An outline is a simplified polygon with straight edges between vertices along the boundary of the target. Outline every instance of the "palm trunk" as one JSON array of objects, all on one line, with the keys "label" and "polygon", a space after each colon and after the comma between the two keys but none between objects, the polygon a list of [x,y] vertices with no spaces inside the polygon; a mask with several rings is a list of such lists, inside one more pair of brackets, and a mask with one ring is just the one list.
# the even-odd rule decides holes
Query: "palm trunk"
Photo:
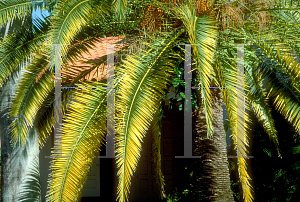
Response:
[{"label": "palm trunk", "polygon": [[193,155],[202,157],[199,159],[193,160],[193,170],[196,183],[194,188],[196,196],[196,201],[205,201],[230,202],[234,201],[233,194],[230,187],[230,176],[228,166],[228,161],[226,148],[225,133],[223,123],[223,102],[220,90],[218,89],[211,89],[212,97],[213,127],[214,131],[212,139],[208,139],[206,133],[207,129],[205,116],[200,96],[198,94],[198,102],[199,110],[194,111],[193,124],[194,128],[193,133]]},{"label": "palm trunk", "polygon": [[[29,140],[28,140],[25,148],[19,147],[14,147],[10,144],[11,138],[9,131],[9,126],[12,120],[8,116],[8,108],[10,108],[12,99],[15,93],[16,80],[20,78],[21,75],[19,71],[18,77],[14,78],[9,78],[6,85],[1,86],[0,93],[0,124],[1,146],[1,201],[6,202],[11,202],[20,201],[20,189],[23,180],[30,166],[31,160],[39,156],[39,145],[35,128],[29,132]],[[10,34],[17,30],[22,26],[28,27],[31,26],[31,15],[29,15],[23,22],[17,18],[17,19],[11,21],[11,24],[7,25],[5,31],[4,29],[0,30],[0,37],[6,36],[6,34]],[[21,69],[23,69],[28,65],[27,61],[23,63]],[[34,194],[33,192],[28,194]],[[4,116],[2,115],[7,114]]]}]

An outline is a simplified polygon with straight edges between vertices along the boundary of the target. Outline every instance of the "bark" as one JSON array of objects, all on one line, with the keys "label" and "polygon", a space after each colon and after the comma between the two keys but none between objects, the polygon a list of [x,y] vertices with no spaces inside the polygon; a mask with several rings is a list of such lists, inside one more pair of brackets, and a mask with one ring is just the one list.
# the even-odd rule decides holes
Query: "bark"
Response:
[{"label": "bark", "polygon": [[234,201],[233,194],[230,187],[230,176],[228,166],[228,162],[225,137],[226,139],[223,123],[223,102],[220,90],[218,89],[211,89],[212,99],[213,127],[214,131],[212,139],[207,138],[207,128],[205,116],[203,108],[201,104],[201,98],[199,94],[197,96],[199,109],[193,113],[193,124],[194,128],[193,133],[193,156],[201,156],[201,158],[193,160],[193,170],[196,183],[195,186],[196,201],[217,201],[228,202]]}]

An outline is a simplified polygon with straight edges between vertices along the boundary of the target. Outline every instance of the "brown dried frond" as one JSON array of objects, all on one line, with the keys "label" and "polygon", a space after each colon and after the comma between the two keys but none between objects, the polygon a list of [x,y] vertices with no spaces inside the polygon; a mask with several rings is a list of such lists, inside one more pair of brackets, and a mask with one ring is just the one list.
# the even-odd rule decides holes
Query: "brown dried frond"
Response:
[{"label": "brown dried frond", "polygon": [[249,18],[250,21],[254,21],[254,17],[258,23],[259,27],[259,31],[265,30],[267,26],[267,22],[270,22],[272,18],[271,17],[270,13],[266,11],[258,11],[258,10],[265,9],[266,9],[270,6],[269,5],[275,4],[275,1],[273,0],[259,0],[261,1],[256,1],[252,2],[251,6],[255,8],[256,11],[258,12]]},{"label": "brown dried frond", "polygon": [[[158,7],[158,8],[153,7],[155,6],[150,5],[147,9],[146,13],[144,14],[143,19],[141,25],[143,28],[144,26],[147,31],[150,31],[157,32],[157,31],[165,28],[164,22],[164,18],[166,15],[162,9]],[[211,7],[211,0],[195,0],[195,4],[196,14],[198,16],[202,15],[205,12]],[[160,2],[165,3],[170,3],[174,6],[176,6],[184,4],[181,0],[160,0]],[[173,28],[179,26],[180,23],[176,18],[173,24]]]},{"label": "brown dried frond", "polygon": [[267,8],[275,2],[274,0],[229,0],[222,6],[218,13],[220,16],[221,26],[222,30],[232,27],[243,27],[244,25],[245,20],[247,20],[247,14],[249,18],[248,21],[258,23],[259,29],[261,31],[267,27],[267,21],[268,23],[271,19],[270,13],[266,11],[259,11],[259,10]]},{"label": "brown dried frond", "polygon": [[205,12],[211,7],[211,0],[197,0],[195,1],[196,15],[198,16],[202,15]]},{"label": "brown dried frond", "polygon": [[153,31],[158,30],[158,29],[161,25],[162,24],[162,20],[164,16],[162,9],[158,8],[153,7],[155,6],[150,5],[147,10],[147,11],[143,17],[143,22],[142,20],[141,26],[146,28],[148,32],[149,31]]},{"label": "brown dried frond", "polygon": [[223,7],[221,22],[222,20],[222,29],[224,29],[231,26],[238,27],[242,26],[244,18],[242,8],[241,6],[235,6],[227,4]]},{"label": "brown dried frond", "polygon": [[[228,0],[224,3],[222,7],[218,9],[212,7],[212,3],[211,0],[194,0],[195,3],[196,15],[200,16],[205,13],[217,19],[221,24],[221,30],[232,27],[243,27],[248,14],[249,22],[254,22],[258,24],[260,31],[266,28],[271,20],[272,19],[270,13],[266,11],[259,11],[260,9],[264,9],[269,7],[270,5],[275,4],[276,0]],[[166,14],[161,8],[157,8],[153,6],[149,6],[146,11],[141,24],[147,31],[157,32],[157,31],[165,28],[164,23],[164,18]],[[177,6],[184,3],[180,0],[160,0],[160,2],[165,3],[172,3],[173,6]],[[175,19],[176,23],[172,26],[176,27],[181,23]]]},{"label": "brown dried frond", "polygon": [[[164,21],[166,14],[161,8],[157,7],[157,8],[151,5],[147,8],[147,10],[145,14],[144,13],[143,19],[141,25],[143,27],[148,31],[150,31],[157,32],[157,31],[165,28]],[[160,0],[160,2],[165,3],[171,3],[175,6],[179,6],[177,5],[182,4],[184,3],[180,0]],[[171,24],[173,24],[173,27],[177,27],[180,24],[178,20],[176,18],[175,21]],[[169,24],[172,22],[168,22]]]}]

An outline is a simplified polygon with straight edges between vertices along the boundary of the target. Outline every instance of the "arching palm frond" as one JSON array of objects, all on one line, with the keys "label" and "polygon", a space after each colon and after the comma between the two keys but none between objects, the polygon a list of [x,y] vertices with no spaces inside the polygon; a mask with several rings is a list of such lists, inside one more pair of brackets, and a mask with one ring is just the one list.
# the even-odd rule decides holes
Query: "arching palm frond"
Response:
[{"label": "arching palm frond", "polygon": [[127,8],[127,0],[114,0],[113,3],[114,6],[114,10],[117,16],[120,20],[124,20],[126,8]]},{"label": "arching palm frond", "polygon": [[235,88],[232,88],[236,85],[237,81],[237,73],[235,64],[233,64],[231,56],[228,54],[232,53],[227,49],[218,49],[216,54],[215,55],[216,59],[214,69],[216,79],[215,80],[216,84],[225,88],[221,88],[222,95],[225,105],[227,112],[231,130],[232,131],[232,135],[231,136],[234,141],[234,145],[238,144],[237,143],[236,139],[237,135],[236,131],[237,125],[237,102],[236,104],[237,93]]},{"label": "arching palm frond", "polygon": [[[50,38],[49,39],[50,44],[71,44],[73,41],[75,36],[82,28],[88,24],[89,20],[94,18],[104,13],[108,12],[110,7],[105,1],[87,0],[81,1],[83,0],[74,0],[67,3],[63,1],[59,2],[57,8],[53,13],[51,30],[49,33]],[[62,51],[62,58],[65,58],[67,46],[63,46]]]},{"label": "arching palm frond", "polygon": [[[300,16],[299,11],[300,13],[300,8],[296,6],[297,7],[293,7],[298,9],[294,10],[272,10],[271,14],[276,18],[276,22],[272,22],[272,28],[273,32],[271,32],[275,35],[280,36],[280,38],[285,44],[291,48],[299,55],[300,55],[299,49],[300,43],[299,45],[300,29]],[[291,8],[289,5],[287,8]]]},{"label": "arching palm frond", "polygon": [[[51,175],[51,179],[48,186],[49,190],[46,198],[51,201],[80,201],[82,189],[87,177],[92,160],[96,156],[96,152],[99,152],[100,148],[105,142],[106,126],[106,91],[100,83],[91,83],[89,84],[84,84],[85,88],[75,90],[74,95],[74,99],[71,103],[65,118],[62,130],[62,139],[56,142],[52,155],[53,159],[51,165],[52,172]],[[61,148],[61,153],[57,153],[57,148]]]},{"label": "arching palm frond", "polygon": [[37,112],[40,106],[43,101],[53,89],[53,65],[50,65],[46,59],[46,56],[42,55],[37,55],[38,58],[33,60],[39,61],[29,65],[23,72],[23,74],[18,82],[16,92],[13,101],[11,109],[10,116],[14,119],[10,126],[14,145],[18,143],[22,145],[25,144],[29,129],[33,126],[34,119]]},{"label": "arching palm frond", "polygon": [[256,39],[255,35],[253,38],[251,37],[255,42],[258,46],[258,47],[262,49],[264,55],[265,55],[273,61],[271,62],[275,62],[275,65],[271,65],[274,66],[271,71],[278,71],[283,74],[289,77],[291,81],[291,86],[293,87],[293,91],[296,91],[295,94],[299,94],[300,92],[300,69],[299,60],[292,50],[284,44],[280,43],[279,48],[274,41],[275,45],[273,45],[263,41],[262,38],[258,37]]},{"label": "arching palm frond", "polygon": [[66,63],[74,63],[80,59],[82,59],[82,54],[85,53],[90,53],[89,49],[90,50],[95,48],[97,43],[100,43],[101,39],[99,36],[89,36],[83,39],[79,38],[80,39],[77,39],[78,35],[75,39],[76,41],[70,48],[68,51],[68,54],[66,58]]},{"label": "arching palm frond", "polygon": [[1,1],[0,4],[0,27],[7,25],[5,24],[10,20],[14,20],[17,16],[19,19],[23,19],[24,17],[25,16],[31,14],[31,9],[36,10],[37,8],[42,9],[44,0],[10,0],[8,1]]},{"label": "arching palm frond", "polygon": [[166,198],[165,190],[164,185],[165,187],[165,183],[163,174],[161,166],[161,128],[163,113],[164,102],[162,102],[161,106],[156,113],[153,119],[152,131],[153,139],[152,151],[154,158],[153,156],[153,160],[155,168],[155,174],[156,182],[158,185],[160,189],[160,194],[162,199],[165,198]]},{"label": "arching palm frond", "polygon": [[119,70],[122,72],[120,85],[118,86],[119,92],[117,92],[116,108],[117,112],[116,135],[116,144],[117,162],[119,182],[118,184],[117,199],[121,202],[125,202],[128,198],[131,177],[136,169],[137,164],[140,157],[141,143],[145,134],[151,123],[154,114],[157,110],[162,98],[165,93],[164,91],[171,82],[174,75],[173,69],[175,65],[175,61],[172,49],[176,40],[182,33],[182,30],[178,33],[172,34],[165,38],[161,37],[159,41],[158,40],[150,44],[146,43],[149,49],[140,53],[140,55],[129,55],[124,62],[123,68]]},{"label": "arching palm frond", "polygon": [[274,121],[271,114],[271,109],[268,103],[267,93],[263,87],[263,80],[259,73],[259,68],[255,68],[250,72],[247,70],[251,68],[246,68],[246,74],[247,82],[249,86],[249,89],[247,89],[248,94],[246,95],[251,99],[250,103],[255,114],[258,119],[262,124],[265,130],[269,137],[273,142],[274,143],[278,153],[278,156],[281,157],[277,135],[277,130],[276,130]]},{"label": "arching palm frond", "polygon": [[[223,49],[218,50],[216,56],[215,68],[214,68],[217,82],[220,86],[226,87],[221,89],[222,95],[224,101],[228,116],[229,120],[230,128],[232,132],[231,136],[235,145],[234,149],[239,149],[239,154],[243,157],[238,157],[237,161],[238,167],[239,176],[241,181],[243,193],[243,197],[245,201],[249,202],[253,200],[252,191],[252,187],[249,182],[250,178],[247,172],[246,161],[247,157],[247,150],[246,146],[248,146],[248,138],[247,134],[250,128],[250,124],[251,122],[246,111],[244,112],[245,118],[237,118],[242,115],[237,113],[238,105],[237,98],[238,100],[237,89],[233,86],[237,86],[237,68],[236,64],[234,60],[233,51],[236,52],[236,49],[230,48]],[[243,125],[245,130],[243,131],[238,131],[238,124]],[[245,101],[245,105],[248,111],[249,109],[249,104]],[[239,108],[243,108],[243,106],[239,106]]]},{"label": "arching palm frond", "polygon": [[[238,101],[239,98],[241,100],[240,95],[237,94],[237,109],[241,109],[237,113],[237,125],[238,127],[236,131],[237,131],[237,154],[238,152],[237,159],[239,177],[241,182],[243,193],[243,197],[245,201],[245,202],[249,202],[253,201],[253,197],[252,193],[253,189],[250,183],[251,178],[247,172],[247,165],[246,160],[248,159],[247,154],[248,152],[247,147],[249,147],[249,134],[251,130],[252,121],[249,117],[249,113],[251,109],[250,105],[251,101],[251,99],[247,96],[247,89],[249,89],[249,84],[245,82],[244,86],[243,85],[244,93],[243,91],[244,102]],[[237,86],[239,85],[237,82]],[[242,112],[241,110],[242,108],[243,110]],[[244,80],[245,81],[245,78],[243,78]]]},{"label": "arching palm frond", "polygon": [[189,35],[189,40],[191,44],[198,44],[193,46],[193,53],[196,59],[196,67],[198,74],[198,81],[200,85],[201,89],[200,90],[202,98],[202,105],[203,103],[206,118],[207,128],[207,136],[210,137],[213,133],[212,121],[211,100],[210,89],[209,89],[211,82],[210,78],[212,74],[213,68],[211,64],[213,61],[213,56],[216,43],[217,31],[213,20],[205,16],[197,17],[195,8],[189,0],[189,4],[179,6],[174,9],[178,14],[180,18],[185,26]]},{"label": "arching palm frond", "polygon": [[295,127],[296,131],[300,134],[300,106],[299,97],[294,94],[290,92],[290,89],[288,84],[281,79],[279,75],[274,73],[269,69],[271,65],[268,65],[264,64],[265,69],[266,70],[262,72],[264,77],[267,79],[265,83],[267,85],[266,90],[268,92],[267,96],[271,99],[276,109]]},{"label": "arching palm frond", "polygon": [[21,29],[14,33],[5,37],[4,41],[0,41],[0,87],[3,83],[11,73],[17,72],[16,70],[20,65],[23,62],[30,57],[30,54],[34,52],[39,50],[47,35],[44,33],[38,33],[40,34],[33,33],[29,30],[23,27]]},{"label": "arching palm frond", "polygon": [[288,55],[292,53],[286,49],[284,44],[282,44],[278,47],[275,42],[273,42],[275,45],[271,45],[260,37],[245,33],[245,36],[257,45],[261,50],[260,52],[267,56],[266,58],[262,57],[261,53],[257,52],[260,60],[263,64],[263,69],[261,72],[262,79],[266,79],[264,85],[268,86],[266,88],[267,96],[273,100],[276,109],[286,117],[290,123],[292,123],[298,133],[300,134],[300,119],[298,118],[300,113],[299,109],[300,97],[300,88],[299,81],[300,75],[298,67],[298,63],[293,61],[297,58],[290,56],[282,56],[279,50],[283,47],[285,51],[288,51]]},{"label": "arching palm frond", "polygon": [[[89,53],[90,53],[90,49],[91,51],[97,42],[98,43],[101,39],[100,38],[96,39],[91,38],[90,41],[83,41],[82,43],[73,45],[68,52],[66,59],[66,61],[70,61],[70,63],[64,65],[63,69],[62,82],[71,85],[75,84],[77,82],[82,79],[85,79],[86,76],[91,74],[92,73],[95,69],[98,74],[100,69],[101,70],[100,72],[104,73],[104,65],[107,61],[106,49],[105,51],[105,55],[102,56],[93,60],[86,58],[82,57],[82,52]],[[114,53],[115,57],[121,56],[126,51],[128,47],[126,45],[122,45],[122,48]],[[77,61],[77,62],[81,61],[82,65],[77,65],[70,64],[72,60],[72,62]],[[85,70],[82,69],[85,68]]]}]

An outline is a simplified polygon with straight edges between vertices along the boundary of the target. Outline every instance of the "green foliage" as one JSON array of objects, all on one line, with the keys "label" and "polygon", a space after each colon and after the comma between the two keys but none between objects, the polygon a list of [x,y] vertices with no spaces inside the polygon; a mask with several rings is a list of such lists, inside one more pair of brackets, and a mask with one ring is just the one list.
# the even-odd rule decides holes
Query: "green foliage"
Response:
[{"label": "green foliage", "polygon": [[187,179],[188,177],[188,183],[183,185],[186,188],[182,189],[184,190],[178,191],[176,186],[175,188],[175,192],[174,190],[173,194],[169,194],[166,198],[167,202],[175,202],[179,201],[180,202],[191,201],[195,200],[193,193],[193,188],[195,183],[195,179],[193,177],[193,171],[189,172],[188,168],[186,167],[185,166],[185,170],[184,174]]},{"label": "green foliage", "polygon": [[[171,109],[175,107],[177,103],[180,103],[179,108],[180,112],[181,110],[182,112],[185,98],[185,89],[184,70],[184,61],[178,63],[174,69],[174,70],[176,73],[176,75],[172,83],[172,84],[175,88],[175,95],[177,96],[179,95],[180,97],[176,99],[170,99],[170,101],[169,108]],[[192,94],[191,98],[192,104],[192,109],[194,109],[198,110],[197,99],[196,94],[196,90],[192,89]],[[195,86],[197,85],[197,81],[196,78],[192,78],[191,86]]]},{"label": "green foliage", "polygon": [[[6,78],[17,71],[20,64],[33,54],[46,51],[46,59],[36,60],[19,81],[11,115],[16,121],[12,123],[15,141],[19,138],[24,143],[27,138],[27,132],[42,110],[53,89],[51,77],[53,66],[46,67],[53,61],[53,51],[45,49],[41,44],[48,43],[54,43],[71,44],[81,36],[91,37],[124,34],[134,35],[139,23],[140,10],[149,12],[148,6],[141,5],[140,1],[131,1],[117,0],[113,1],[113,5],[115,13],[110,11],[112,1],[88,0],[57,1],[49,0],[45,5],[49,6],[51,23],[40,23],[40,28],[33,32],[23,28],[9,36],[0,43],[0,80],[0,85],[5,84]],[[131,176],[137,165],[143,135],[160,103],[171,80],[174,68],[176,76],[172,84],[180,98],[171,101],[170,108],[177,102],[181,103],[179,110],[183,110],[184,90],[185,85],[183,61],[178,60],[177,66],[174,55],[183,52],[177,51],[173,56],[173,45],[182,32],[174,29],[167,34],[172,37],[167,40],[159,33],[155,43],[150,43],[152,36],[145,35],[148,51],[125,58],[122,78],[124,80],[118,93],[123,103],[116,106],[119,118],[117,126],[120,132],[116,137],[118,152],[125,159],[117,159],[119,170],[118,175],[120,179],[118,190],[120,201],[125,201],[128,197]],[[277,47],[266,43],[276,34],[280,36],[285,35],[280,39],[299,54],[297,39],[292,37],[295,32],[299,35],[299,14],[281,12],[276,16],[284,16],[279,23],[292,30],[288,32],[276,24],[272,37],[265,35],[259,36],[250,28],[240,31],[240,35],[231,41],[255,42],[261,50],[262,55],[257,57],[266,64],[256,67],[262,70],[257,76],[253,65],[246,62],[247,78],[246,82],[249,87],[247,95],[258,118],[262,122],[270,137],[275,136],[270,115],[267,103],[267,98],[273,101],[277,109],[300,131],[299,110],[299,88],[299,65],[293,61],[294,57],[290,55],[286,56],[282,54],[287,47]],[[105,128],[104,123],[105,106],[99,103],[106,93],[94,91],[83,97],[78,91],[75,98],[82,103],[73,102],[65,119],[63,130],[64,138],[62,143],[68,147],[63,151],[65,155],[70,155],[70,159],[58,159],[52,162],[52,177],[50,184],[49,199],[55,201],[76,200],[80,197],[82,188],[88,172],[87,168],[94,156],[93,151],[98,151],[103,140]],[[194,78],[191,86],[209,87],[213,80],[221,86],[236,84],[236,63],[232,46],[215,52],[216,22],[205,16],[197,16],[195,6],[189,1],[184,2],[186,3],[171,9],[174,18],[181,23],[181,30],[185,31],[185,43],[198,44],[193,50],[194,62],[195,67],[198,71],[198,81]],[[290,174],[296,175],[299,170],[299,165],[296,161],[284,167],[271,168],[268,172],[274,174],[272,183],[264,186],[273,191],[273,198],[264,198],[263,200],[291,201],[299,187],[293,180],[299,181],[298,177],[291,178]],[[15,18],[17,13],[22,17],[33,8],[43,1],[15,0],[0,2],[0,22],[6,24],[10,18]],[[235,101],[237,97],[234,91],[226,89],[222,93],[229,117],[229,123],[225,121],[225,130],[231,129],[234,137],[242,134],[234,130],[241,119],[237,117]],[[201,88],[202,102],[205,112],[208,129],[208,136],[213,134],[210,89]],[[252,201],[252,196],[244,159],[238,159],[239,173],[243,188],[245,201]],[[168,196],[168,201],[192,201],[194,182],[190,181],[183,190]],[[41,131],[45,138],[51,129],[49,124],[53,119],[50,115]],[[269,158],[274,156],[274,152],[264,145],[263,153]],[[193,109],[198,109],[195,90],[192,90],[192,103]],[[297,157],[298,145],[288,146],[293,152],[294,157]],[[263,60],[265,54],[269,58],[274,65]],[[260,88],[264,83],[268,86],[266,92]],[[52,112],[49,107],[40,117]],[[81,50],[77,53],[82,53],[88,46],[87,42]],[[214,52],[218,57],[212,67]],[[232,187],[236,187],[239,182],[232,181]],[[284,192],[283,196],[277,196],[275,192]],[[63,58],[71,56],[63,51]],[[246,147],[242,147],[243,155],[246,155]],[[236,198],[241,198],[238,193],[234,193]],[[229,33],[230,38],[234,38],[233,33]],[[245,140],[239,145],[247,145]],[[283,190],[277,191],[281,184]],[[36,168],[32,174],[38,174]],[[170,79],[165,76],[170,73]],[[46,61],[50,55],[50,62]],[[169,34],[174,30],[174,35]],[[268,82],[262,82],[265,78]],[[85,163],[82,159],[88,159]],[[287,152],[282,155],[291,154]],[[193,174],[189,173],[191,179]],[[229,58],[234,62],[230,63]]]},{"label": "green foliage", "polygon": [[298,201],[300,188],[300,173],[299,175],[300,165],[299,161],[300,153],[298,150],[300,144],[300,140],[295,131],[282,116],[274,111],[272,114],[274,117],[276,129],[278,129],[278,138],[280,142],[280,148],[282,152],[282,159],[277,157],[276,148],[268,140],[268,138],[265,132],[260,125],[257,125],[253,128],[255,133],[255,141],[257,145],[254,145],[254,160],[253,167],[256,197],[258,202],[263,201]]},{"label": "green foliage", "polygon": [[165,91],[174,77],[173,69],[178,59],[177,55],[172,50],[183,31],[166,34],[164,38],[162,35],[159,39],[155,39],[150,43],[143,41],[146,46],[144,49],[138,51],[138,54],[127,57],[123,65],[119,69],[122,75],[123,82],[117,86],[118,92],[116,95],[116,110],[119,115],[117,119],[116,130],[116,154],[120,157],[116,159],[118,170],[119,181],[117,195],[118,200],[124,202],[127,200],[131,182],[130,179],[134,172],[140,157],[141,143],[146,133],[146,131],[150,126],[154,113],[157,109],[166,93]]},{"label": "green foliage", "polygon": [[233,193],[234,198],[239,201],[240,201],[241,198],[239,193],[238,190],[238,185],[240,182],[240,180],[239,180],[236,182],[235,183],[232,179],[231,181],[230,179],[231,189]]}]

